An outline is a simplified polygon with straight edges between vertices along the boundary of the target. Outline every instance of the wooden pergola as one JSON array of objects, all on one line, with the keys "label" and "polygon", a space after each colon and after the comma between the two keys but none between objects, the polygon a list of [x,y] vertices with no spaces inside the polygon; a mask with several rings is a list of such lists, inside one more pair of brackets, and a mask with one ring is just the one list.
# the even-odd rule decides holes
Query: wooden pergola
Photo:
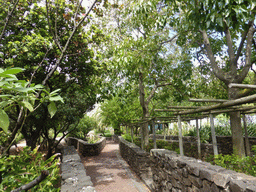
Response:
[{"label": "wooden pergola", "polygon": [[[198,120],[205,118],[210,117],[210,123],[212,136],[212,140],[214,155],[218,155],[217,143],[214,125],[214,115],[217,115],[223,113],[235,112],[239,111],[243,115],[243,119],[245,131],[245,138],[246,138],[245,142],[247,151],[246,150],[247,155],[250,155],[249,141],[246,126],[245,114],[252,114],[256,113],[256,105],[250,106],[242,106],[245,104],[256,102],[256,94],[249,96],[245,97],[234,100],[212,99],[189,99],[190,102],[211,102],[218,103],[212,105],[199,107],[193,106],[172,106],[166,107],[169,109],[155,109],[154,112],[170,112],[171,115],[164,117],[160,116],[150,117],[144,122],[151,122],[154,127],[156,121],[165,122],[178,122],[179,134],[179,141],[180,155],[184,155],[183,147],[182,134],[182,125],[181,121],[185,121],[196,120],[197,137],[198,147],[198,152],[200,158],[201,156],[201,144],[200,140]],[[255,89],[256,85],[232,84],[230,84],[229,87],[246,88]],[[155,129],[153,129],[153,134],[154,148],[156,148],[156,140]],[[140,123],[143,123],[141,120]]]}]

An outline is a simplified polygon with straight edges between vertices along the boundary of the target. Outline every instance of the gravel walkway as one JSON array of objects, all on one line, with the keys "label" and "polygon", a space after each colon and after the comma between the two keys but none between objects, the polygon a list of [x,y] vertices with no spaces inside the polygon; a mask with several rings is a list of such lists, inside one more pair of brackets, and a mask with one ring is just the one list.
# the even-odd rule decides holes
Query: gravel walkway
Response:
[{"label": "gravel walkway", "polygon": [[134,172],[132,172],[128,165],[121,157],[119,153],[119,145],[112,141],[108,141],[105,147],[99,156],[89,157],[82,157],[82,161],[84,164],[86,170],[86,174],[91,177],[91,179],[97,192],[151,192],[140,179],[136,176]]}]

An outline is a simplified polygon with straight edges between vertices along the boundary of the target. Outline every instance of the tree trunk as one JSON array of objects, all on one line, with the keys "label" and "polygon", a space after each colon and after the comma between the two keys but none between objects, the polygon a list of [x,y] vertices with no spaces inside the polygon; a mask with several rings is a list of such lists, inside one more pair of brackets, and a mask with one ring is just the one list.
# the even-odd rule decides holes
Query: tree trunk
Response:
[{"label": "tree trunk", "polygon": [[[145,100],[145,94],[144,87],[145,89],[143,82],[143,75],[141,72],[139,75],[139,84],[140,100],[140,104],[143,110],[143,116],[142,120],[145,121],[147,120],[147,117],[149,117],[148,105],[146,101]],[[149,143],[149,136],[148,123],[143,123],[141,126],[141,142],[142,140],[141,144],[141,148],[144,149]]]},{"label": "tree trunk", "polygon": [[230,113],[230,121],[232,134],[233,152],[236,156],[237,155],[241,157],[244,157],[245,155],[245,150],[244,145],[243,134],[242,130],[241,121],[240,112],[234,112]]},{"label": "tree trunk", "polygon": [[[238,156],[243,157],[245,156],[245,151],[243,135],[241,121],[241,116],[239,111],[237,112],[231,112],[230,115],[230,123],[232,134],[233,154],[238,155]],[[228,95],[230,100],[235,99],[237,98],[237,94],[239,90],[236,88],[229,88],[228,91]]]},{"label": "tree trunk", "polygon": [[33,135],[33,136],[25,138],[26,142],[26,145],[32,148],[31,149],[31,150],[35,149],[37,145],[37,143],[38,137]]}]

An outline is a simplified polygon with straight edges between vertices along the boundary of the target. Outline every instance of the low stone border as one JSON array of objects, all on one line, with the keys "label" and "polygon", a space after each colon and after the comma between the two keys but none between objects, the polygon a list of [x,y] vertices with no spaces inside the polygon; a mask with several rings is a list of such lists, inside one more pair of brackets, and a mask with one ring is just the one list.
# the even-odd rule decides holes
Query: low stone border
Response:
[{"label": "low stone border", "polygon": [[150,154],[134,144],[127,141],[120,137],[119,138],[119,147],[121,156],[123,157],[135,172],[147,185],[153,192],[168,191],[174,191],[181,192],[185,191],[192,192],[210,191],[219,192],[256,192],[256,177],[249,176],[241,173],[225,169],[219,166],[214,166],[209,163],[189,157],[179,155],[175,152],[163,149],[152,149]]},{"label": "low stone border", "polygon": [[90,144],[83,140],[72,137],[67,137],[69,138],[66,138],[67,145],[71,145],[75,147],[78,151],[78,152],[84,156],[95,156],[99,155],[105,146],[106,144],[106,138],[104,137],[103,136],[100,140],[93,144]]},{"label": "low stone border", "polygon": [[[222,154],[231,154],[233,150],[232,139],[232,137],[230,136],[216,136],[218,147],[218,152]],[[183,138],[184,148],[187,147],[187,148],[191,146],[191,143],[197,148],[197,138],[193,136],[184,136],[183,135],[182,140]],[[213,156],[213,153],[212,144],[208,143],[210,144],[201,143],[202,149],[202,156],[205,152],[205,155],[212,154]],[[167,141],[169,141],[173,143],[175,142],[178,143],[179,138],[176,136],[169,135],[165,137]],[[256,137],[249,137],[250,150],[253,155],[254,153],[251,146],[256,145]],[[155,139],[162,140],[164,139],[164,135],[161,135],[157,134]],[[153,137],[152,133],[149,137],[152,138],[154,138]],[[244,138],[244,143],[245,141],[245,136]],[[184,146],[186,145],[190,145],[190,146]],[[203,150],[206,149],[206,151]]]},{"label": "low stone border", "polygon": [[151,165],[150,154],[134,144],[127,141],[120,136],[119,139],[119,147],[120,153],[122,157],[131,167],[131,168],[142,180],[151,190],[152,187],[153,180],[152,178]]},{"label": "low stone border", "polygon": [[62,148],[62,153],[61,174],[61,192],[96,192],[90,177],[86,175],[86,172],[82,163],[79,155],[74,146],[66,146]]},{"label": "low stone border", "polygon": [[234,192],[256,192],[256,177],[249,176],[244,174],[238,173],[234,171],[227,170],[219,166],[214,166],[209,163],[200,161],[193,158],[178,155],[177,153],[168,150],[160,149],[151,149],[151,158],[153,162],[154,166],[152,167],[153,177],[153,191],[182,191],[195,192],[199,191]]}]

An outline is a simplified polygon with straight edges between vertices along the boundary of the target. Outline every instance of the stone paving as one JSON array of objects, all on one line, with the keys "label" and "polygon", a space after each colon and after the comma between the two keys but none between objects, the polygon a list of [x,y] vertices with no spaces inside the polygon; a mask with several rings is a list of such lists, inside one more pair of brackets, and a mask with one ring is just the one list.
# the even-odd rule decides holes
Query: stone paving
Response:
[{"label": "stone paving", "polygon": [[142,181],[136,176],[134,172],[132,172],[128,165],[121,157],[119,153],[119,145],[111,141],[107,141],[107,144],[103,150],[100,155],[91,157],[81,157],[86,170],[86,174],[91,177],[92,182],[94,187],[97,192],[151,192]]}]

